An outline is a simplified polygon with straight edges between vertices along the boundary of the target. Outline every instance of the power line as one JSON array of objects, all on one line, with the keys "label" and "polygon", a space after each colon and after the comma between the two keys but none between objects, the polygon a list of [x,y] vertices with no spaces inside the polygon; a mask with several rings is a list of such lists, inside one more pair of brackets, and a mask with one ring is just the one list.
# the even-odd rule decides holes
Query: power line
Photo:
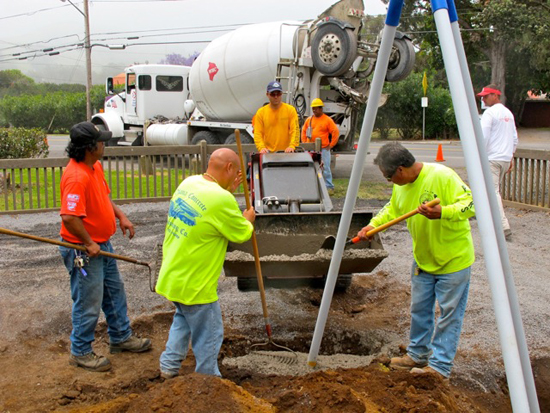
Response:
[{"label": "power line", "polygon": [[47,11],[53,10],[66,7],[70,5],[60,5],[62,6],[58,6],[49,8],[41,9],[24,13],[13,15],[2,17],[0,17],[0,20],[3,20],[17,17],[34,15],[34,14],[42,12]]}]

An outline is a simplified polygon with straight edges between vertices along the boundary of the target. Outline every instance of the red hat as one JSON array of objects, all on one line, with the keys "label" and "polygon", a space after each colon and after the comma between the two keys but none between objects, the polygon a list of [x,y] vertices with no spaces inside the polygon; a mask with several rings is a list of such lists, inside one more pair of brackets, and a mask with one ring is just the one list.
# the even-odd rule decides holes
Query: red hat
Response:
[{"label": "red hat", "polygon": [[489,94],[495,94],[500,96],[501,94],[501,92],[497,89],[486,87],[484,87],[481,92],[476,95],[479,96],[485,96]]}]

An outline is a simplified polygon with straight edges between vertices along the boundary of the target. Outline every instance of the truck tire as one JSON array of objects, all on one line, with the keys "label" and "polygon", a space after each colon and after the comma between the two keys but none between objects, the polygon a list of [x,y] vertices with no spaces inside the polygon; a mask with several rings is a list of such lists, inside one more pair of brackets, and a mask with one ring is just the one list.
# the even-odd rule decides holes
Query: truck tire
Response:
[{"label": "truck tire", "polygon": [[[351,286],[353,274],[339,274],[335,286],[335,292],[343,293],[347,291],[347,289]],[[312,279],[311,284],[311,288],[324,288],[326,281],[326,275],[325,277]]]},{"label": "truck tire", "polygon": [[258,289],[258,283],[256,278],[241,277],[237,277],[237,286],[238,290],[243,292],[250,291],[257,291]]},{"label": "truck tire", "polygon": [[334,22],[328,22],[319,27],[312,42],[311,50],[314,67],[325,76],[339,76],[347,72],[357,56],[357,38],[351,29],[344,29]]},{"label": "truck tire", "polygon": [[196,144],[203,140],[208,144],[220,144],[219,138],[218,138],[217,134],[211,131],[200,131],[196,133],[192,139],[191,144],[195,145]]},{"label": "truck tire", "polygon": [[415,60],[415,54],[413,44],[409,39],[405,38],[398,39],[396,38],[393,43],[393,46],[388,65],[388,68],[386,76],[386,80],[390,82],[396,82],[405,79],[411,72],[414,66]]},{"label": "truck tire", "polygon": [[[249,144],[254,143],[254,139],[245,131],[241,131],[241,143],[244,144]],[[236,137],[234,132],[227,137],[225,141],[225,145],[235,144],[236,142]]]},{"label": "truck tire", "polygon": [[[108,131],[107,127],[105,125],[102,121],[94,121],[93,124],[101,131]],[[110,141],[105,142],[105,146],[117,146],[117,144],[120,138],[112,138],[108,140]]]}]

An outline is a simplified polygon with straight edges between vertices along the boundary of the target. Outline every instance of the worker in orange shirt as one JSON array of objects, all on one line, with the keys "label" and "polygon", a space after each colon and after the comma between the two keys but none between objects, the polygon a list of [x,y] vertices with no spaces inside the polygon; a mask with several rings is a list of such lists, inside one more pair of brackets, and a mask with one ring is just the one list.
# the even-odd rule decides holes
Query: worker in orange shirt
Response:
[{"label": "worker in orange shirt", "polygon": [[317,98],[312,101],[311,106],[313,115],[308,118],[304,124],[302,130],[302,142],[315,142],[316,138],[321,138],[322,145],[323,177],[327,188],[330,194],[334,191],[334,185],[332,181],[332,175],[330,167],[331,159],[331,149],[337,144],[339,136],[339,130],[335,123],[330,117],[323,113],[323,108],[324,104],[321,99]]}]

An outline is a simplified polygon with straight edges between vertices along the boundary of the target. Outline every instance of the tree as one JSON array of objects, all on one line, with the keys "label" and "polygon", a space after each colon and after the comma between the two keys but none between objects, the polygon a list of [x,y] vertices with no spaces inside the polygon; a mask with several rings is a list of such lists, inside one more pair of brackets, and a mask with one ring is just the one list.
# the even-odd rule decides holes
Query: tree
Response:
[{"label": "tree", "polygon": [[16,96],[25,93],[27,93],[35,88],[35,83],[33,79],[23,74],[20,70],[13,69],[11,70],[6,70],[0,71],[0,98],[1,98],[7,95]]},{"label": "tree", "polygon": [[162,64],[179,65],[187,66],[191,66],[196,58],[197,58],[200,52],[195,51],[190,55],[186,57],[176,53],[168,54],[165,59],[163,59],[158,63]]},{"label": "tree", "polygon": [[[489,83],[497,83],[508,98],[507,103],[518,119],[527,91],[533,89],[545,92],[550,91],[550,3],[546,0],[483,0],[479,1],[457,0],[458,19],[474,85],[477,90]],[[438,72],[435,77],[436,81],[443,82],[445,77],[443,62],[435,25],[428,2],[420,0],[409,3],[405,2],[400,30],[412,33],[426,64]]]}]

